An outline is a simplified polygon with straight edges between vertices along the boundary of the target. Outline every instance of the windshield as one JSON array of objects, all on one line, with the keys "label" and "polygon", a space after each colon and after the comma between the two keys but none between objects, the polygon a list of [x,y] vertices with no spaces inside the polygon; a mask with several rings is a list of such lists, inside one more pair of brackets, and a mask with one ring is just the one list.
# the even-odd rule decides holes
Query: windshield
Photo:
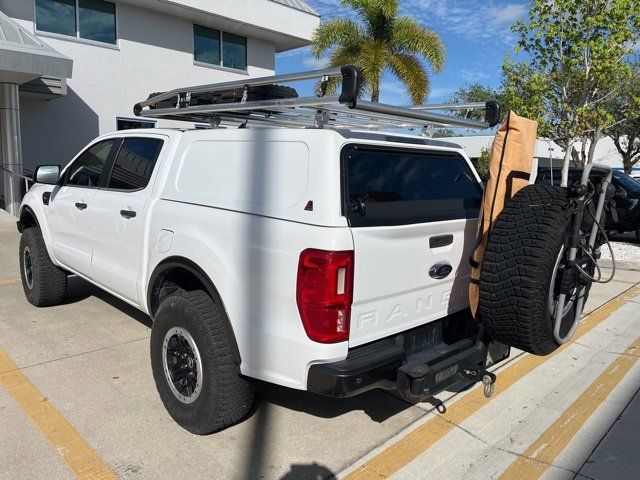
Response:
[{"label": "windshield", "polygon": [[464,158],[455,152],[446,152],[351,145],[345,148],[342,154],[343,184],[343,213],[349,220],[351,226],[375,226],[408,224],[478,217],[482,190]]},{"label": "windshield", "polygon": [[640,193],[640,182],[627,175],[623,173],[618,172],[614,172],[614,176],[617,181],[621,184],[621,186],[627,190]]}]

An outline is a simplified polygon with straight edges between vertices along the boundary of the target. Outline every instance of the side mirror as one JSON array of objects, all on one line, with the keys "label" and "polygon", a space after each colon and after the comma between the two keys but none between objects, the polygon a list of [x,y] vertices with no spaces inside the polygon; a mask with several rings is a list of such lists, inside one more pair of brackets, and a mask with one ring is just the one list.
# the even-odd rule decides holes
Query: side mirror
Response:
[{"label": "side mirror", "polygon": [[44,165],[36,168],[33,177],[34,182],[44,184],[55,185],[59,179],[60,173],[60,166],[56,165]]},{"label": "side mirror", "polygon": [[628,192],[624,189],[620,187],[617,187],[614,196],[614,198],[620,200],[624,200],[628,198]]}]

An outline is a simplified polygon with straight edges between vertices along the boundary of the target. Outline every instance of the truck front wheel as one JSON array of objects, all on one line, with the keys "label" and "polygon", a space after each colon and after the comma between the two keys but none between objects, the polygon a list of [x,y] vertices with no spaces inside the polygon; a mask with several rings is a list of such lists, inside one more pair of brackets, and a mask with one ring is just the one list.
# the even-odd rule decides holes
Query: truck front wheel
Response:
[{"label": "truck front wheel", "polygon": [[168,412],[179,425],[194,434],[205,435],[221,430],[238,422],[247,414],[253,404],[254,388],[249,382],[240,376],[224,326],[224,312],[207,293],[201,290],[180,291],[165,298],[157,311],[152,328],[150,346],[151,361],[154,379],[161,398]]},{"label": "truck front wheel", "polygon": [[24,230],[21,237],[19,249],[19,255],[21,278],[24,292],[27,299],[32,305],[39,307],[53,306],[62,303],[66,295],[67,279],[67,273],[53,264],[48,254],[40,228],[33,227]]}]

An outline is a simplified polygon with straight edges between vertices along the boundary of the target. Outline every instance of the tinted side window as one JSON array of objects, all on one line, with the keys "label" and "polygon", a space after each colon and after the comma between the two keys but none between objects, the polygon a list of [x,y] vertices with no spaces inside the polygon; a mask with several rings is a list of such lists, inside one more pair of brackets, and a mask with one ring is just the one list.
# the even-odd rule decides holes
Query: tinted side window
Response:
[{"label": "tinted side window", "polygon": [[464,159],[456,153],[400,149],[391,149],[351,146],[343,150],[344,212],[352,226],[371,226],[396,225],[478,217],[482,191]]},{"label": "tinted side window", "polygon": [[97,187],[104,172],[104,167],[118,140],[112,139],[95,144],[82,153],[70,167],[65,175],[64,185],[91,187]]},{"label": "tinted side window", "polygon": [[151,177],[156,162],[163,143],[161,139],[147,138],[131,138],[125,138],[115,161],[109,182],[108,187],[113,189],[128,190],[138,190],[146,187]]}]

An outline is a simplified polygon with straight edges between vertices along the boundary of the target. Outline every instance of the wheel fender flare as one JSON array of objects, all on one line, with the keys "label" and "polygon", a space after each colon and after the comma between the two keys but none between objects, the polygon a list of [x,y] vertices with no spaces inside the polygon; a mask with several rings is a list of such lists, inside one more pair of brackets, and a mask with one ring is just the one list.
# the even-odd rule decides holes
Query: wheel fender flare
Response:
[{"label": "wheel fender flare", "polygon": [[23,216],[27,214],[33,217],[37,227],[40,227],[40,222],[37,216],[33,210],[29,205],[23,205],[19,212],[17,226],[19,233],[21,233],[25,230],[26,226],[22,220]]},{"label": "wheel fender flare", "polygon": [[158,264],[154,269],[149,279],[147,293],[147,305],[149,313],[152,318],[155,314],[159,305],[155,304],[153,300],[163,275],[175,268],[180,268],[187,271],[200,281],[216,304],[220,306],[224,311],[225,315],[224,320],[225,330],[230,343],[234,359],[237,365],[240,365],[241,358],[236,338],[227,310],[221,297],[215,285],[203,269],[194,262],[184,257],[177,256],[173,256],[165,259]]},{"label": "wheel fender flare", "polygon": [[[60,267],[60,265],[53,254],[51,246],[51,234],[47,222],[46,212],[45,212],[43,207],[37,200],[37,195],[42,193],[34,186],[25,196],[19,211],[19,219],[17,223],[18,232],[23,233],[25,226],[21,220],[24,214],[27,213],[34,218],[36,225],[40,229],[45,242],[46,249],[53,263]],[[36,194],[33,190],[37,190]]]}]

